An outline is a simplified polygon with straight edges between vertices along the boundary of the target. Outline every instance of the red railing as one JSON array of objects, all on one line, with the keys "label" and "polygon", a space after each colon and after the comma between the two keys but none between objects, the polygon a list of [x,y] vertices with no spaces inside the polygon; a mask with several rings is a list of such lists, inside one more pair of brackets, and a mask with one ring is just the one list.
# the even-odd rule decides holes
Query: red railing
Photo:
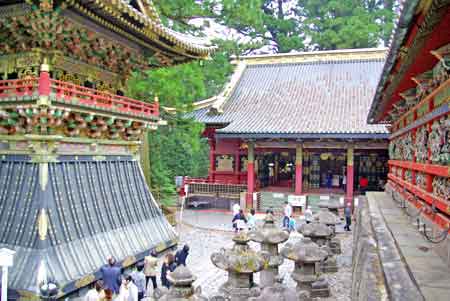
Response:
[{"label": "red railing", "polygon": [[213,180],[208,178],[199,178],[185,177],[184,180],[184,184],[202,183],[205,184],[214,184],[233,185],[246,185],[246,183],[236,183],[236,180],[228,180],[230,181],[218,180],[217,179]]},{"label": "red railing", "polygon": [[26,96],[32,96],[33,92],[37,92],[38,84],[38,78],[29,78],[31,79],[15,80],[0,80],[0,102],[4,98],[15,96],[19,97]]},{"label": "red railing", "polygon": [[159,107],[158,103],[146,103],[123,96],[114,95],[114,94],[80,86],[67,82],[50,79],[51,91],[55,93],[58,98],[63,100],[68,103],[78,103],[90,106],[106,108],[120,111],[120,112],[140,114],[148,116],[159,116]]},{"label": "red railing", "polygon": [[[50,79],[49,83],[50,87],[50,91],[56,95],[57,99],[66,103],[83,105],[113,110],[125,113],[132,114],[143,115],[149,117],[155,117],[159,116],[159,103],[147,103],[139,101],[123,96],[114,95],[114,94],[93,89],[58,80]],[[29,97],[34,93],[39,93],[39,78],[31,78],[20,80],[0,80],[0,101],[5,98],[14,96],[19,97],[28,95]],[[46,80],[42,82],[46,85]]]}]

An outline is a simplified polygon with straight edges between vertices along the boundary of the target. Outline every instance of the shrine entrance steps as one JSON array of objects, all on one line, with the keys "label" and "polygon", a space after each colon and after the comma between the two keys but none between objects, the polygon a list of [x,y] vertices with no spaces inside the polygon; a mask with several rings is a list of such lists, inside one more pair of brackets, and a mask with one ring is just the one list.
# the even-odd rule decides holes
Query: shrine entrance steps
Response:
[{"label": "shrine entrance steps", "polygon": [[[450,300],[450,270],[448,258],[442,258],[436,251],[436,246],[427,240],[418,230],[416,225],[411,221],[411,217],[389,196],[383,192],[367,192],[367,204],[363,204],[369,214],[358,214],[361,221],[357,221],[355,241],[359,239],[361,232],[358,228],[363,223],[367,224],[369,218],[371,231],[375,242],[379,265],[383,274],[384,284],[390,300],[419,300],[446,301]],[[444,243],[448,246],[450,242],[450,235]],[[356,242],[354,248],[358,248],[360,243]],[[355,283],[355,276],[355,272],[353,276]],[[357,264],[354,258],[354,265]],[[366,210],[362,208],[357,210]]]}]

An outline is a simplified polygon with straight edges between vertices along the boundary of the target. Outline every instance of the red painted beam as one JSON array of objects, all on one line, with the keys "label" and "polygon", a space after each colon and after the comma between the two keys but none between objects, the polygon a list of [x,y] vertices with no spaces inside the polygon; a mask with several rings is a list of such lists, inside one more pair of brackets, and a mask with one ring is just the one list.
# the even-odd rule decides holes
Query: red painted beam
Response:
[{"label": "red painted beam", "polygon": [[450,167],[446,166],[432,164],[420,163],[410,161],[390,160],[388,162],[389,165],[403,168],[411,170],[419,171],[428,174],[430,174],[443,177],[450,177]]}]

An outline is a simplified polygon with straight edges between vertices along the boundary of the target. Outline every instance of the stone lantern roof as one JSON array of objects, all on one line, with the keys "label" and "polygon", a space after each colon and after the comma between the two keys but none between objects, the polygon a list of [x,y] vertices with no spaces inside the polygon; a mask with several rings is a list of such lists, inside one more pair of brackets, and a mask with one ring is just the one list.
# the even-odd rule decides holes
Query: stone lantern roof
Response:
[{"label": "stone lantern roof", "polygon": [[289,233],[283,230],[276,226],[274,222],[274,218],[272,214],[267,214],[264,220],[264,225],[256,230],[252,231],[248,234],[251,240],[259,243],[278,244],[287,241],[289,238]]},{"label": "stone lantern roof", "polygon": [[333,235],[333,231],[325,224],[321,223],[314,222],[316,223],[304,224],[298,227],[298,231],[302,234],[307,237],[311,237],[324,238],[329,237]]},{"label": "stone lantern roof", "polygon": [[281,251],[282,256],[296,262],[310,263],[319,262],[327,258],[329,254],[321,248],[308,237],[303,237],[300,241],[293,245],[288,243]]},{"label": "stone lantern roof", "polygon": [[248,245],[250,239],[247,233],[239,233],[232,238],[235,244],[231,249],[223,249],[219,252],[213,253],[211,256],[211,260],[216,267],[231,272],[242,274],[251,274],[263,270],[268,261],[268,255],[263,252],[257,252],[251,249]]},{"label": "stone lantern roof", "polygon": [[314,219],[318,221],[320,223],[327,225],[335,225],[340,223],[340,219],[334,214],[327,209],[320,209],[318,213],[314,215]]}]

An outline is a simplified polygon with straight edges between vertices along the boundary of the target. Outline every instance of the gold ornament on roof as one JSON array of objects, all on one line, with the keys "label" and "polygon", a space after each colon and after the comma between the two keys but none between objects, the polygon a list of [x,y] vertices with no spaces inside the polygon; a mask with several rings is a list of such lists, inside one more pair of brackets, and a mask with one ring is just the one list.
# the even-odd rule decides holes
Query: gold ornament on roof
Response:
[{"label": "gold ornament on roof", "polygon": [[45,209],[41,209],[38,219],[38,232],[40,240],[45,240],[47,235],[48,229],[48,217]]}]

